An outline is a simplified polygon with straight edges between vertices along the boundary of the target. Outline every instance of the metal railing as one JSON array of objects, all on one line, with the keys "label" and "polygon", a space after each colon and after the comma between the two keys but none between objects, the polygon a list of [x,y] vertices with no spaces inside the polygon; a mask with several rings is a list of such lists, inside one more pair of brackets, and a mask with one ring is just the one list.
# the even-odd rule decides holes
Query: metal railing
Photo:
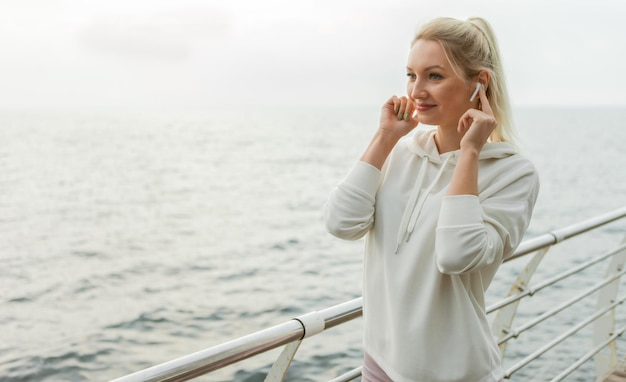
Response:
[{"label": "metal railing", "polygon": [[[520,272],[507,297],[487,308],[487,313],[496,313],[492,328],[504,357],[507,342],[594,293],[598,293],[596,312],[582,320],[505,371],[507,379],[537,358],[586,326],[594,324],[594,347],[551,381],[561,381],[590,359],[594,357],[596,375],[602,377],[617,363],[616,339],[626,331],[626,326],[615,330],[615,308],[625,301],[626,297],[616,298],[626,259],[626,238],[617,248],[531,287],[528,283],[550,247],[570,238],[626,217],[626,206],[612,212],[559,229],[523,242],[507,262],[527,255],[534,254],[529,262]],[[362,298],[357,298],[323,310],[312,312],[283,323],[219,345],[160,364],[114,380],[114,382],[129,382],[186,381],[284,345],[283,350],[267,375],[265,381],[282,381],[302,341],[323,331],[362,316]],[[512,328],[519,302],[557,283],[607,259],[611,259],[604,279],[576,296],[544,312],[518,327]],[[332,380],[332,382],[344,382],[359,378],[362,367],[358,367]],[[605,348],[610,350],[607,356]]]}]

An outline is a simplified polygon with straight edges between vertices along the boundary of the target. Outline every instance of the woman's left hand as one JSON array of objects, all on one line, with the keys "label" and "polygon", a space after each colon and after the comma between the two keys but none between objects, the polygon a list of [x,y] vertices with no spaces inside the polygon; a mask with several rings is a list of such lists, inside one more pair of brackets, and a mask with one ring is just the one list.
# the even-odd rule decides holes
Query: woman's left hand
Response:
[{"label": "woman's left hand", "polygon": [[467,148],[474,149],[479,153],[491,134],[496,127],[497,123],[487,98],[484,86],[481,86],[479,92],[482,110],[471,108],[466,111],[461,117],[459,121],[458,130],[462,137],[460,144],[461,149]]}]

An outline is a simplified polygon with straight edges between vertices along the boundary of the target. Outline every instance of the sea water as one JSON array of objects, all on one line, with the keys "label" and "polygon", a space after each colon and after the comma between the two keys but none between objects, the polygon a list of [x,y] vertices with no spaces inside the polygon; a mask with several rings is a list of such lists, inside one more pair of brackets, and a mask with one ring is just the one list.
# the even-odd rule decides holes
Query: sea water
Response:
[{"label": "sea water", "polygon": [[[99,381],[111,379],[215,345],[361,295],[362,241],[345,242],[326,234],[321,214],[328,195],[359,157],[377,126],[378,108],[346,108],[230,110],[191,115],[0,113],[0,381]],[[528,238],[626,205],[626,180],[625,175],[626,109],[518,108],[515,114],[524,154],[534,162],[541,177],[541,190]],[[359,319],[304,342],[288,377],[294,381],[325,381],[358,365],[362,356]],[[624,223],[601,230],[592,241],[576,243],[545,261],[537,277],[559,271],[560,267],[599,254],[596,245],[616,245],[624,234]],[[200,378],[204,381],[261,381],[278,350]],[[567,345],[557,355],[535,364],[512,380],[544,380],[572,362],[571,353],[589,350],[587,343]],[[489,302],[505,296],[523,263],[504,265],[489,290]],[[530,337],[509,345],[510,363],[522,358],[553,329],[538,329]],[[580,371],[576,380],[591,380],[591,367]],[[596,281],[597,271],[579,283],[586,285]],[[529,305],[540,312],[550,301]],[[567,318],[552,328],[571,325]]]}]

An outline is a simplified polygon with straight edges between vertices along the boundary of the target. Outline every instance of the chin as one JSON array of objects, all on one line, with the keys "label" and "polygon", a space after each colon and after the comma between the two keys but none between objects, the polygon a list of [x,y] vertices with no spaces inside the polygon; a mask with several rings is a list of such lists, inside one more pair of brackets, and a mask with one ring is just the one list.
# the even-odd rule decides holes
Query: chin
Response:
[{"label": "chin", "polygon": [[419,123],[425,125],[433,126],[437,126],[441,123],[439,123],[439,119],[425,116],[419,116]]}]

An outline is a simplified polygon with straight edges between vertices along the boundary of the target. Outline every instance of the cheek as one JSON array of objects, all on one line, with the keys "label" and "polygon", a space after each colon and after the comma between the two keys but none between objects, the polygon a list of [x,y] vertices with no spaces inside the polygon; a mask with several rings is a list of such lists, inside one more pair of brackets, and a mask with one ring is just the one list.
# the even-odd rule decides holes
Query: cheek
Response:
[{"label": "cheek", "polygon": [[452,104],[464,107],[469,107],[470,104],[469,99],[471,95],[467,95],[467,88],[458,86],[453,89],[450,89],[449,94],[449,100]]},{"label": "cheek", "polygon": [[471,103],[469,101],[469,96],[466,97],[466,89],[464,88],[454,87],[446,90],[445,95],[442,92],[440,102],[443,105],[442,110],[451,118],[459,118],[464,113],[471,107]]},{"label": "cheek", "polygon": [[434,94],[437,98],[439,103],[446,108],[454,108],[458,104],[459,96],[458,91],[453,87],[447,87],[445,88],[441,88]]},{"label": "cheek", "polygon": [[409,81],[407,81],[406,90],[407,96],[411,97],[413,91],[414,85],[414,83]]}]

